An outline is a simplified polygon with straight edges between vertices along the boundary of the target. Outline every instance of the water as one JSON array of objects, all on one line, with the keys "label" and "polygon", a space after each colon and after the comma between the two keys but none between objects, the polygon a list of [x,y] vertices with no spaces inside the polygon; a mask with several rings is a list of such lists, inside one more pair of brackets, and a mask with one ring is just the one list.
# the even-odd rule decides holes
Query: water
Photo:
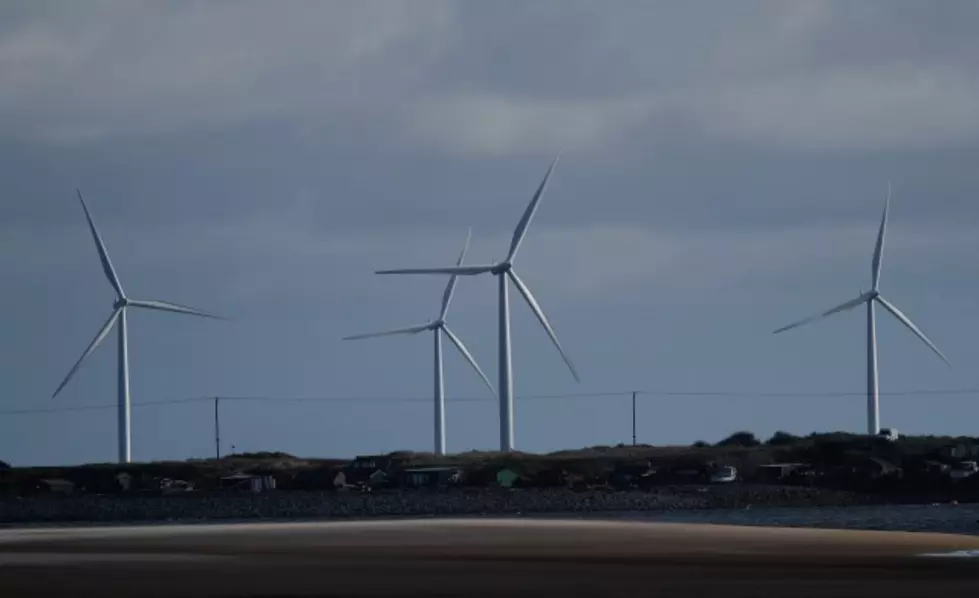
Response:
[{"label": "water", "polygon": [[[942,504],[934,505],[857,506],[833,507],[779,507],[740,509],[695,510],[664,512],[625,512],[557,513],[551,514],[531,513],[516,516],[538,519],[598,519],[734,525],[894,531],[929,532],[972,535],[979,536],[979,504],[958,505]],[[155,526],[179,524],[210,524],[317,521],[317,519],[295,518],[272,518],[268,519],[216,519],[192,521],[91,523],[87,522],[53,524],[47,523],[0,525],[0,528],[72,527]],[[438,516],[418,517],[392,517],[365,518],[369,520],[392,519],[438,518]],[[492,515],[491,517],[512,517],[515,515]]]},{"label": "water", "polygon": [[783,507],[694,511],[607,513],[573,514],[577,518],[630,520],[687,523],[702,523],[757,526],[798,527],[864,530],[932,532],[975,535],[979,536],[979,504],[962,505],[851,506],[843,507]]}]

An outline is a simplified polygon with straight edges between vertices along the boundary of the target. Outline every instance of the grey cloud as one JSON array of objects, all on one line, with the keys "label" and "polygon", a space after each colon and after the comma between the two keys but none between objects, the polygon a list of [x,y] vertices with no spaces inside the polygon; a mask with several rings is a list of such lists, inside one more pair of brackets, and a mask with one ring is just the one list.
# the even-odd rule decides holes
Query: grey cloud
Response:
[{"label": "grey cloud", "polygon": [[[98,4],[63,12],[53,3],[11,11],[0,36],[0,73],[29,83],[0,89],[0,173],[10,182],[2,227],[33,227],[52,235],[79,226],[70,190],[78,184],[90,195],[98,218],[118,230],[157,228],[174,240],[186,235],[185,220],[193,219],[211,247],[248,240],[260,249],[283,223],[301,221],[303,230],[280,229],[298,246],[324,235],[452,234],[474,225],[478,235],[505,236],[512,228],[555,149],[567,149],[534,228],[557,230],[633,227],[647,235],[773,233],[801,228],[843,229],[876,220],[886,179],[895,182],[895,219],[926,230],[965,221],[977,206],[969,191],[979,186],[972,163],[979,157],[975,109],[979,90],[966,48],[978,44],[959,23],[976,11],[967,3],[946,3],[941,10],[923,11],[916,3],[764,2],[742,4],[618,2],[613,11],[577,1],[480,3],[364,3]],[[28,145],[15,133],[41,134],[49,145]],[[255,224],[270,222],[265,238]]]},{"label": "grey cloud", "polygon": [[804,149],[938,146],[976,140],[973,106],[979,102],[978,43],[966,27],[979,10],[971,4],[948,2],[933,10],[912,2],[759,2],[734,6],[713,2],[674,4],[621,1],[613,11],[590,2],[465,4],[428,1],[408,4],[387,2],[330,3],[293,1],[273,6],[264,3],[206,4],[103,4],[60,14],[47,5],[0,36],[0,74],[9,82],[0,93],[0,106],[19,118],[2,120],[0,127],[50,143],[88,143],[106,135],[169,134],[176,128],[223,128],[264,120],[288,126],[299,136],[332,134],[340,121],[354,140],[358,129],[408,147],[420,140],[451,151],[502,154],[545,152],[556,143],[595,153],[614,145],[699,132],[709,137],[743,139]]},{"label": "grey cloud", "polygon": [[174,128],[223,127],[257,119],[299,118],[316,122],[325,114],[352,104],[363,106],[410,83],[439,44],[440,30],[446,25],[447,9],[441,1],[411,4],[371,1],[353,3],[293,1],[274,5],[259,2],[174,4],[115,2],[63,13],[43,11],[43,18],[30,18],[0,38],[0,73],[8,84],[0,95],[0,108],[21,113],[25,118],[0,123],[8,133],[39,134],[45,139],[83,141],[105,132],[118,136],[165,133]]},{"label": "grey cloud", "polygon": [[753,85],[734,86],[692,98],[693,112],[706,132],[791,148],[831,150],[904,148],[923,149],[974,143],[979,132],[979,80],[975,74],[943,67],[928,69],[880,69],[870,72],[843,69],[831,72],[795,77]]},{"label": "grey cloud", "polygon": [[560,12],[538,3],[509,8],[508,19],[495,19],[488,8],[463,13],[457,36],[436,72],[421,116],[411,129],[452,149],[494,154],[544,151],[558,142],[596,153],[641,139],[657,139],[697,131],[711,138],[743,140],[806,150],[849,150],[934,147],[977,140],[973,106],[979,104],[979,80],[976,61],[979,45],[968,31],[949,22],[973,22],[974,5],[950,4],[924,15],[919,3],[764,2],[738,6],[738,10],[716,3],[687,3],[682,6],[623,2],[612,12],[588,3],[563,4]]}]

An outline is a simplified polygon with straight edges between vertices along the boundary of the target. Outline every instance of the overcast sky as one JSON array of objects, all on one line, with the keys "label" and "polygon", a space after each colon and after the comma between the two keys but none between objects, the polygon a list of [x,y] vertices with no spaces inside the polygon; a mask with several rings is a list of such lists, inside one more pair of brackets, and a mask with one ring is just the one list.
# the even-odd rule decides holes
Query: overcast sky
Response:
[{"label": "overcast sky", "polygon": [[[894,192],[881,289],[949,355],[951,370],[891,317],[879,313],[882,424],[909,433],[976,435],[979,395],[893,392],[979,388],[973,340],[979,330],[979,200],[979,5],[969,0],[917,1],[497,1],[65,2],[27,0],[0,4],[0,364],[0,458],[21,465],[115,460],[115,398],[116,346],[111,336],[55,400],[50,395],[109,315],[113,299],[73,190],[82,189],[129,295],[180,302],[232,317],[231,323],[140,311],[129,315],[134,460],[207,457],[214,453],[212,402],[141,405],[219,395],[272,399],[222,403],[223,450],[281,450],[305,456],[341,456],[432,446],[430,336],[340,341],[346,335],[425,322],[437,315],[445,278],[375,276],[374,269],[451,264],[472,226],[471,263],[502,259],[512,231],[556,150],[565,150],[516,263],[582,374],[577,385],[528,308],[512,295],[517,448],[538,451],[631,441],[628,396],[537,399],[533,396],[632,391],[735,393],[715,397],[639,396],[638,440],[653,443],[713,442],[740,428],[758,432],[865,431],[865,313],[858,309],[776,337],[774,328],[855,296],[870,286],[870,260],[889,179]],[[446,346],[449,450],[491,449],[498,445],[497,407],[474,373]],[[448,320],[496,384],[495,279],[462,279]],[[799,398],[798,393],[855,395]]]}]

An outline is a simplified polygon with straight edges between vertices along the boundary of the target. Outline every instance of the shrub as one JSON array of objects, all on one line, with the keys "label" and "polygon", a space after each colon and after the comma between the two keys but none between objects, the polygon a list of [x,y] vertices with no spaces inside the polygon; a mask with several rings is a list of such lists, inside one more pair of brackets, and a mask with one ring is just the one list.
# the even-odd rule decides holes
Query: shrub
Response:
[{"label": "shrub", "polygon": [[770,446],[783,446],[795,444],[801,440],[801,437],[782,431],[778,431],[773,434],[773,436],[765,443]]},{"label": "shrub", "polygon": [[733,434],[727,438],[719,442],[716,446],[728,446],[751,447],[759,446],[761,443],[752,432],[744,431],[740,431]]}]

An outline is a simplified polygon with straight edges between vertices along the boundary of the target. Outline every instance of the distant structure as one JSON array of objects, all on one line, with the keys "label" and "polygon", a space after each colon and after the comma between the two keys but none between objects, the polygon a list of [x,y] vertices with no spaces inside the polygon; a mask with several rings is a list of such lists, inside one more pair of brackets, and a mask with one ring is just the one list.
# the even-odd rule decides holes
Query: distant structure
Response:
[{"label": "distant structure", "polygon": [[776,334],[840,312],[844,312],[865,304],[867,308],[867,368],[867,418],[868,434],[877,435],[880,431],[878,381],[878,355],[876,333],[875,304],[879,303],[899,321],[903,324],[943,360],[947,364],[951,365],[943,354],[927,336],[898,308],[883,297],[879,291],[879,284],[891,193],[891,186],[889,182],[887,196],[872,261],[872,286],[870,291],[862,294],[856,298],[824,312],[775,330]]},{"label": "distant structure", "polygon": [[76,190],[83,209],[98,252],[104,273],[115,290],[117,297],[109,318],[54,393],[52,398],[57,396],[75,374],[83,362],[108,335],[114,324],[119,323],[118,332],[118,459],[120,463],[129,463],[131,459],[131,409],[129,388],[127,308],[142,308],[211,318],[222,319],[217,316],[185,306],[157,300],[134,300],[127,297],[107,253],[106,249],[80,191]]},{"label": "distant structure", "polygon": [[503,261],[489,265],[404,269],[376,271],[377,274],[432,274],[469,276],[489,273],[499,277],[499,390],[500,428],[500,450],[506,452],[514,450],[513,415],[513,384],[511,372],[511,353],[508,288],[507,280],[512,281],[540,322],[567,365],[576,381],[579,377],[573,364],[561,346],[551,325],[527,286],[517,275],[513,268],[513,262],[539,204],[549,178],[560,157],[560,153],[554,159],[518,224],[513,236],[508,254]]},{"label": "distant structure", "polygon": [[[446,336],[475,370],[493,394],[496,394],[491,383],[463,343],[448,327],[445,321],[457,281],[457,275],[452,275],[444,291],[441,310],[438,319],[426,324],[405,328],[345,337],[343,340],[351,340],[403,334],[415,334],[427,331],[433,332],[434,344],[434,450],[437,455],[445,455],[446,449],[444,381],[442,355],[442,333]],[[471,229],[455,265],[461,266],[467,253],[471,237]]]}]

